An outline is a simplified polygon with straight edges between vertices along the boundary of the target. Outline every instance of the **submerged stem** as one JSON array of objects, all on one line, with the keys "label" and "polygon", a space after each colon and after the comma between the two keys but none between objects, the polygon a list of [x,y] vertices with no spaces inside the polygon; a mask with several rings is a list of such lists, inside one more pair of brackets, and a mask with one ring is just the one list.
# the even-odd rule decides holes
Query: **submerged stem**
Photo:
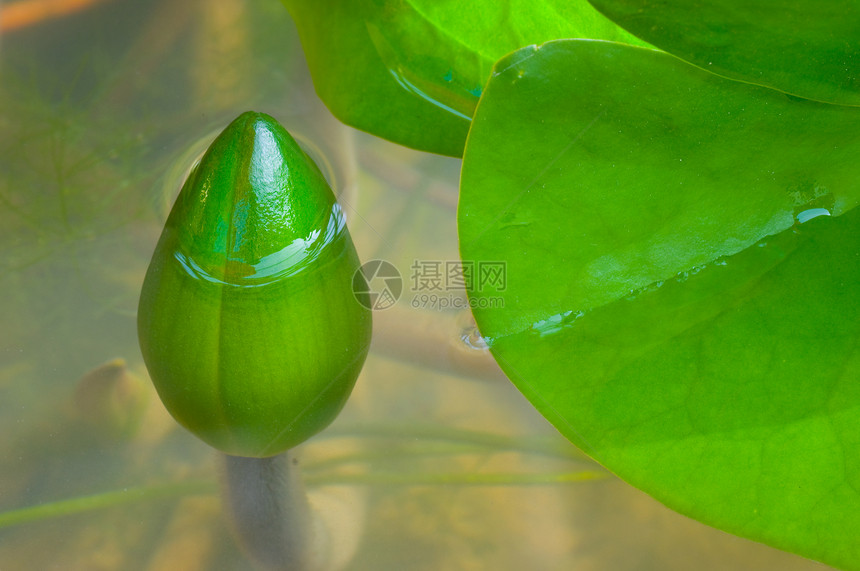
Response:
[{"label": "submerged stem", "polygon": [[297,459],[291,450],[279,455],[267,458],[255,458],[224,455],[224,470],[222,484],[224,509],[235,534],[247,555],[265,569],[307,571],[314,569],[313,529],[314,525],[310,508],[302,481]]}]

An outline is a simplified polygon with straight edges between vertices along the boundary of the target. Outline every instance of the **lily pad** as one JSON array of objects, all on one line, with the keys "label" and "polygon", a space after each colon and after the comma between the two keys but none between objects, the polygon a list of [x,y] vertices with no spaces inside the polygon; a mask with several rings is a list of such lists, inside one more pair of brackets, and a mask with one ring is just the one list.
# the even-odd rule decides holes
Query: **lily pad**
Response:
[{"label": "lily pad", "polygon": [[434,0],[323,0],[316,2],[283,0],[296,22],[316,89],[333,114],[345,123],[406,146],[452,156],[461,156],[472,114],[494,63],[505,54],[527,45],[560,38],[597,38],[646,45],[602,16],[585,0],[503,0],[480,0],[466,3]]},{"label": "lily pad", "polygon": [[779,89],[798,96],[840,104],[860,105],[860,0],[794,0],[790,2],[773,2],[769,0],[711,0],[696,2],[669,0],[658,2],[643,0],[588,0],[599,10],[622,27],[658,47],[717,74]]},{"label": "lily pad", "polygon": [[563,434],[617,474],[680,512],[731,532],[838,565],[857,568],[860,552],[855,540],[860,530],[860,387],[856,382],[860,366],[860,304],[855,303],[860,274],[860,210],[852,209],[858,201],[860,110],[792,98],[778,91],[724,79],[661,52],[606,42],[571,40],[522,49],[499,62],[475,114],[462,169],[459,227],[462,258],[476,263],[505,262],[504,288],[476,279],[470,292],[476,320],[493,354],[515,385]]}]

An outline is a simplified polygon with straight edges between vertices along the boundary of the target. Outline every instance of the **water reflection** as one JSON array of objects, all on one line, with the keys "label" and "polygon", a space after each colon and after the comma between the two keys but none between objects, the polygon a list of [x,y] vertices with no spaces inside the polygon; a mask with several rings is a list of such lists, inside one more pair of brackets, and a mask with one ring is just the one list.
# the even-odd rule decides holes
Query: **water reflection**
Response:
[{"label": "water reflection", "polygon": [[796,215],[797,221],[802,224],[814,218],[821,216],[830,216],[831,214],[829,210],[825,208],[811,208],[813,209],[808,209],[801,212]]},{"label": "water reflection", "polygon": [[323,230],[314,229],[304,238],[298,238],[280,250],[264,256],[257,260],[248,260],[225,255],[225,266],[206,269],[204,265],[195,260],[194,254],[181,249],[174,252],[173,256],[187,274],[193,278],[217,284],[241,287],[257,287],[266,285],[297,274],[310,268],[324,255],[336,256],[340,252],[332,252],[331,248],[338,248],[343,239],[346,223],[340,205],[335,203],[329,214]]}]

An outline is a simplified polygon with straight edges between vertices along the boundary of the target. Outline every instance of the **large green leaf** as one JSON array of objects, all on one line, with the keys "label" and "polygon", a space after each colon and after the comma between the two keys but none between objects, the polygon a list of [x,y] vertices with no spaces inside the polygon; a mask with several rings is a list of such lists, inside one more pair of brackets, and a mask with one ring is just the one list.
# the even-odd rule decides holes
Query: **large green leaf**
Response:
[{"label": "large green leaf", "polygon": [[860,209],[851,210],[858,202],[860,110],[795,99],[773,90],[723,79],[660,52],[606,42],[560,41],[518,51],[498,63],[475,114],[462,169],[459,227],[462,258],[477,263],[506,262],[506,283],[476,278],[471,291],[475,316],[499,363],[518,388],[562,433],[622,477],[679,511],[727,530],[833,563],[859,569],[860,555],[860,382],[860,306],[855,297],[860,278]]},{"label": "large green leaf", "polygon": [[795,0],[775,2],[771,0],[709,0],[694,2],[686,0],[588,0],[599,10],[627,30],[665,50],[711,71],[729,77],[776,88],[802,97],[842,104],[860,105],[860,0]]},{"label": "large green leaf", "polygon": [[599,14],[586,0],[474,0],[468,3],[457,0],[283,0],[296,22],[317,92],[332,112],[345,123],[393,141],[422,150],[460,157],[474,109],[495,60],[520,47],[559,38],[599,38],[645,45]]}]

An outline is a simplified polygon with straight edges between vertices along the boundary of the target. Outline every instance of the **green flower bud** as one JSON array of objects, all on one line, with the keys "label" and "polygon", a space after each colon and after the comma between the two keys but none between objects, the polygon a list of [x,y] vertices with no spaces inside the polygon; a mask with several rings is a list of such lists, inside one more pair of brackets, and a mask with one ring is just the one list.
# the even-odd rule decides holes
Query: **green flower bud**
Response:
[{"label": "green flower bud", "polygon": [[172,209],[154,253],[143,284],[138,313],[138,334],[144,360],[163,404],[179,423],[215,448],[232,455],[260,457],[273,456],[304,441],[327,426],[344,406],[366,357],[371,337],[371,312],[354,298],[351,279],[360,264],[338,203],[320,171],[282,126],[266,114],[245,112],[218,136],[188,177]]}]

